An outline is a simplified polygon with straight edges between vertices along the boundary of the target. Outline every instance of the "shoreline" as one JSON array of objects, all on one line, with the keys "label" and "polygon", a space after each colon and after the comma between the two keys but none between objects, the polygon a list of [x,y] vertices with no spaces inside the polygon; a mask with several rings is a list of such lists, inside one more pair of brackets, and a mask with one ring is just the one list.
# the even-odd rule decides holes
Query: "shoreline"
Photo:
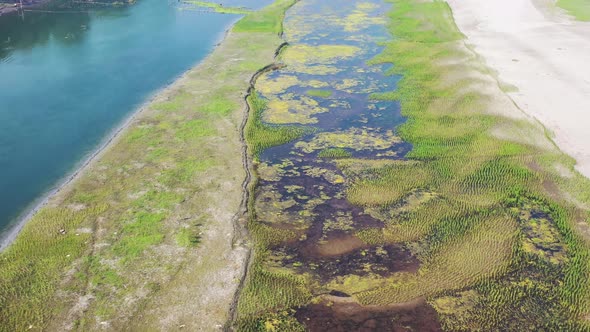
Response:
[{"label": "shoreline", "polygon": [[[513,86],[505,93],[525,114],[534,118],[546,128],[550,137],[560,149],[576,161],[574,168],[585,177],[590,178],[590,133],[582,125],[590,120],[590,116],[585,110],[590,109],[590,69],[586,64],[585,57],[590,51],[590,23],[573,20],[565,11],[546,1],[528,0],[509,1],[505,0],[490,2],[479,0],[467,3],[456,0],[448,0],[455,21],[461,32],[468,36],[466,42],[496,71],[498,80]],[[512,13],[506,17],[506,12]]]},{"label": "shoreline", "polygon": [[219,37],[212,46],[211,49],[205,57],[195,62],[188,68],[173,78],[167,83],[161,87],[150,93],[146,99],[136,107],[107,133],[97,146],[86,154],[72,167],[72,171],[66,174],[56,182],[56,184],[44,192],[37,198],[25,207],[21,213],[7,225],[7,229],[0,233],[0,253],[9,247],[16,239],[23,228],[33,217],[55,197],[86,172],[110,148],[116,144],[121,135],[137,118],[141,114],[155,101],[165,95],[167,91],[173,88],[185,75],[205,61],[206,61],[227,37],[231,29],[240,18],[238,18],[225,27],[223,32],[219,32]]}]

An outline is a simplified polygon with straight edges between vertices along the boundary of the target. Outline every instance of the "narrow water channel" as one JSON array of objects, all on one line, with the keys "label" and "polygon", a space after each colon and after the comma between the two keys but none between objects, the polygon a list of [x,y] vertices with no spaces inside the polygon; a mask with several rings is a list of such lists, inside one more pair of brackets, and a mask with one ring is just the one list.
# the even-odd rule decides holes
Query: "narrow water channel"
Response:
[{"label": "narrow water channel", "polygon": [[[29,208],[69,173],[89,154],[128,116],[153,94],[206,56],[223,37],[224,32],[239,16],[180,9],[182,3],[165,0],[140,0],[128,7],[96,6],[83,6],[76,2],[68,3],[60,0],[47,7],[25,12],[24,16],[10,15],[0,17],[0,235]],[[229,6],[242,6],[255,9],[271,2],[270,0],[234,0],[223,2]]]},{"label": "narrow water channel", "polygon": [[362,207],[350,203],[347,193],[351,178],[341,170],[362,162],[385,163],[403,159],[412,146],[398,138],[396,128],[405,121],[397,103],[374,100],[370,95],[394,90],[400,76],[386,75],[391,65],[371,65],[369,61],[383,51],[380,41],[391,39],[386,27],[386,13],[391,7],[380,0],[356,1],[336,1],[306,0],[298,3],[288,12],[285,23],[285,40],[290,44],[278,59],[287,66],[258,78],[256,89],[267,105],[261,117],[269,125],[292,125],[309,127],[312,133],[290,143],[268,149],[261,154],[257,166],[259,180],[255,196],[256,221],[273,234],[263,265],[267,270],[311,277],[317,284],[311,295],[329,294],[330,300],[295,309],[294,317],[310,331],[392,331],[404,324],[404,317],[410,318],[412,328],[425,331],[438,329],[434,310],[420,302],[397,308],[369,308],[360,306],[346,294],[329,288],[330,283],[338,278],[352,276],[378,278],[401,272],[416,273],[420,261],[401,245],[374,246],[363,241],[356,235],[364,230],[384,228],[385,219]]}]

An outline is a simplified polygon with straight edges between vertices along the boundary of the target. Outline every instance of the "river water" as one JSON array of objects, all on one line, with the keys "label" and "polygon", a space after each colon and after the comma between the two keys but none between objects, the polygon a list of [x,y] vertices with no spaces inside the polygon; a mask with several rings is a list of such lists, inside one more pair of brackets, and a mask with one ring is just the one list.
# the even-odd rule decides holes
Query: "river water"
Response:
[{"label": "river water", "polygon": [[[46,193],[52,189],[107,137],[118,125],[156,91],[170,83],[178,76],[208,55],[223,36],[224,32],[239,16],[204,12],[200,10],[180,10],[184,5],[164,0],[139,0],[136,4],[128,7],[94,6],[99,8],[63,3],[25,13],[23,17],[12,15],[0,17],[0,233],[4,232]],[[254,9],[271,1],[247,0],[224,1],[224,5],[238,5]]]}]

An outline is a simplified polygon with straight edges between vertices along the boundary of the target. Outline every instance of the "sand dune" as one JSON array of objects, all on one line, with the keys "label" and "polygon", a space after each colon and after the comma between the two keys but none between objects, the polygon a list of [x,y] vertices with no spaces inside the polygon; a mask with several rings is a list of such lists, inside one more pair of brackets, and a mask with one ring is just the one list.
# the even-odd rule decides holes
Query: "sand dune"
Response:
[{"label": "sand dune", "polygon": [[515,86],[519,90],[507,93],[521,109],[541,121],[554,135],[554,140],[561,149],[576,159],[578,163],[576,167],[585,176],[590,177],[590,23],[580,22],[571,19],[553,5],[549,0],[448,0],[459,28],[468,38],[467,43],[484,58],[487,64],[498,72],[499,81]]}]

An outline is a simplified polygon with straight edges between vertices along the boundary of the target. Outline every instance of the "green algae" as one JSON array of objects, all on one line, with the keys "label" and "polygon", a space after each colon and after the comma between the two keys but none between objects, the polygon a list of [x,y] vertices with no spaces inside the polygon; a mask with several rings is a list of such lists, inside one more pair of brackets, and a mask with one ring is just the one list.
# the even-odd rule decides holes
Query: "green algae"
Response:
[{"label": "green algae", "polygon": [[366,128],[351,128],[345,131],[327,132],[318,133],[310,142],[299,141],[295,145],[296,148],[306,153],[310,153],[317,150],[322,150],[328,148],[345,148],[358,151],[363,150],[381,150],[390,148],[396,143],[402,141],[390,130],[385,133],[380,133],[374,130]]},{"label": "green algae", "polygon": [[287,47],[281,54],[281,60],[287,67],[289,71],[302,74],[321,75],[335,74],[343,70],[332,64],[342,59],[351,58],[361,53],[361,49],[355,46],[347,45],[318,45],[316,46],[301,44],[296,45]]},{"label": "green algae", "polygon": [[276,124],[311,124],[319,122],[314,116],[314,115],[330,111],[327,108],[321,107],[317,101],[307,96],[300,96],[296,97],[292,94],[287,93],[267,102],[265,110],[263,114],[264,120],[269,123]]},{"label": "green algae", "polygon": [[258,78],[256,85],[257,91],[264,95],[277,94],[284,92],[289,88],[295,86],[302,84],[296,76],[288,75],[282,75],[277,77],[271,78],[269,74],[265,74]]},{"label": "green algae", "polygon": [[363,30],[372,25],[382,25],[386,23],[385,17],[369,15],[380,7],[373,3],[367,2],[359,2],[356,6],[355,10],[345,18],[342,20],[342,24],[345,31],[352,32]]},{"label": "green algae", "polygon": [[309,90],[305,93],[310,96],[315,97],[327,98],[331,96],[332,95],[332,91],[330,90],[321,90],[315,89],[317,90]]}]

